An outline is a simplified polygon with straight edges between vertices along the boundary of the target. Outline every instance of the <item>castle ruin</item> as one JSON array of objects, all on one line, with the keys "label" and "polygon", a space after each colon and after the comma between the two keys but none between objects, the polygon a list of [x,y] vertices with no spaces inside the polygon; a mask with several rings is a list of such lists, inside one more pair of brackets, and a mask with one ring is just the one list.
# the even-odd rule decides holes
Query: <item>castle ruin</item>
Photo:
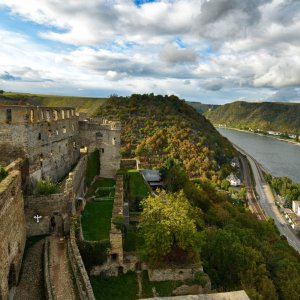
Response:
[{"label": "castle ruin", "polygon": [[[45,107],[10,105],[0,105],[0,165],[5,167],[8,172],[8,176],[0,182],[0,224],[1,228],[0,237],[0,299],[9,299],[17,283],[27,236],[48,234],[50,229],[50,217],[59,216],[64,232],[68,233],[70,218],[75,211],[76,198],[85,194],[84,184],[86,157],[82,152],[89,152],[97,148],[100,152],[101,177],[113,178],[120,167],[120,142],[121,126],[119,122],[111,122],[97,118],[93,119],[78,115],[73,107]],[[63,190],[59,194],[46,197],[33,197],[32,193],[38,180],[49,178],[55,182],[62,181]],[[42,218],[38,223],[35,218],[38,214]]]}]

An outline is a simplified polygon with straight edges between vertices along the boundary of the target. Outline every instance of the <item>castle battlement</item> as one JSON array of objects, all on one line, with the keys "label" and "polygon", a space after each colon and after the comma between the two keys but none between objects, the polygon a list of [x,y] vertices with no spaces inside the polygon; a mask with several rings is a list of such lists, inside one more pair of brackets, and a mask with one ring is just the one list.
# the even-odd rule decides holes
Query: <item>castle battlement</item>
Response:
[{"label": "castle battlement", "polygon": [[76,112],[74,107],[44,107],[32,106],[10,105],[0,105],[0,124],[29,124],[45,122],[54,122],[62,120],[77,120]]},{"label": "castle battlement", "polygon": [[50,177],[54,181],[59,181],[77,162],[80,156],[80,149],[87,149],[87,153],[97,148],[101,151],[101,176],[113,178],[120,165],[120,142],[121,126],[120,122],[109,121],[101,118],[90,118],[85,114],[77,114],[75,107],[43,107],[27,105],[0,105],[0,164],[4,165],[8,164],[18,157],[27,158],[29,166],[29,185],[33,188],[37,180],[44,179]]}]

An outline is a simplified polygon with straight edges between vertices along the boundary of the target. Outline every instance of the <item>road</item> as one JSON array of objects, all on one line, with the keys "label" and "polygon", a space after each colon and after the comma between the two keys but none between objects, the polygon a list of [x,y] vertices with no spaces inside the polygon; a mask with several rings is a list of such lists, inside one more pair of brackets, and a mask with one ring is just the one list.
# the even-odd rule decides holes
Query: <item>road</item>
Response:
[{"label": "road", "polygon": [[275,200],[273,194],[269,185],[264,179],[262,172],[261,167],[256,160],[242,149],[235,145],[238,151],[245,155],[250,163],[253,173],[256,184],[256,190],[259,197],[259,202],[264,211],[269,217],[273,219],[281,235],[284,235],[287,239],[289,244],[300,254],[300,241],[295,234],[288,225],[286,221],[279,211],[275,203]]}]

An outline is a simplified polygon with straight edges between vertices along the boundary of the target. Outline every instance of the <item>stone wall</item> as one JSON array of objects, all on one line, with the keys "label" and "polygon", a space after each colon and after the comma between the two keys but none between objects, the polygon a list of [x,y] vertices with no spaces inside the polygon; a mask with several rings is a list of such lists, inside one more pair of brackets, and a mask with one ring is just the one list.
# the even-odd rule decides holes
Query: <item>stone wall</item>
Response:
[{"label": "stone wall", "polygon": [[79,251],[76,241],[75,233],[75,229],[73,223],[71,224],[70,237],[68,240],[68,256],[71,263],[72,271],[76,281],[76,285],[79,292],[80,298],[82,300],[95,300],[95,298],[91,284]]},{"label": "stone wall", "polygon": [[[50,218],[54,216],[57,226],[56,230],[61,231],[66,234],[69,234],[70,218],[76,211],[76,198],[84,196],[85,190],[85,175],[87,159],[87,156],[83,156],[80,160],[75,168],[68,175],[62,188],[63,192],[46,196],[39,196],[33,195],[25,197],[25,210],[27,229],[27,236],[33,236],[45,234],[50,234]],[[41,216],[38,223],[33,217],[37,215]]]},{"label": "stone wall", "polygon": [[53,285],[52,286],[50,271],[51,267],[50,260],[50,245],[49,238],[46,238],[46,239],[44,247],[44,258],[43,256],[44,262],[43,261],[44,269],[44,278],[45,290],[46,300],[52,300],[56,299],[55,292]]},{"label": "stone wall", "polygon": [[36,180],[49,177],[54,181],[60,180],[72,167],[79,160],[80,148],[76,143],[76,138],[79,130],[78,121],[73,108],[44,108],[29,106],[7,106],[0,105],[0,123],[1,127],[0,134],[0,162],[8,163],[20,156],[28,159],[30,185],[34,187]]},{"label": "stone wall", "polygon": [[194,264],[194,265],[182,267],[183,268],[177,267],[161,269],[148,269],[149,279],[151,281],[161,281],[170,280],[175,281],[179,280],[181,281],[189,279],[194,279],[197,272],[203,272],[203,267],[199,264]]},{"label": "stone wall", "polygon": [[124,205],[123,182],[123,175],[117,175],[116,180],[115,193],[113,209],[112,213],[111,226],[110,234],[111,250],[110,254],[111,254],[110,258],[112,263],[116,262],[122,265],[123,261],[123,236],[121,230],[116,227],[115,222],[124,220],[123,211]]},{"label": "stone wall", "polygon": [[121,159],[121,161],[120,168],[123,169],[136,169],[138,168],[138,164],[136,159]]},{"label": "stone wall", "polygon": [[[51,217],[54,217],[56,222],[56,230],[61,231],[65,233],[69,233],[69,217],[72,212],[72,204],[69,200],[63,193],[44,196],[31,196],[25,197],[25,210],[26,220],[27,236],[34,236],[48,234],[50,233],[50,221]],[[41,216],[38,223],[34,217],[37,215]]]},{"label": "stone wall", "polygon": [[79,131],[78,142],[81,147],[87,147],[91,153],[95,148],[99,148],[100,152],[100,163],[101,165],[100,176],[106,178],[114,178],[117,172],[120,168],[120,147],[121,125],[119,122],[110,122],[106,120],[95,118],[91,119],[79,120]]},{"label": "stone wall", "polygon": [[23,197],[21,187],[21,175],[20,171],[11,168],[8,175],[4,180],[0,182],[0,242],[0,299],[8,299],[9,292],[12,295],[17,282],[22,261],[22,258],[26,240],[26,227],[25,222]]}]

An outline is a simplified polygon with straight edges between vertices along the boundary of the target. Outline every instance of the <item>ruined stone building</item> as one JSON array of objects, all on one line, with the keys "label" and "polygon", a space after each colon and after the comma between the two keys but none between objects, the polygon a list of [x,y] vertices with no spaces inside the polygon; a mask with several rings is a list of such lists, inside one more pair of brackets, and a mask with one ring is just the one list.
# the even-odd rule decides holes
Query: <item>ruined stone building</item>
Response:
[{"label": "ruined stone building", "polygon": [[[84,177],[86,162],[86,156],[82,156],[80,149],[84,149],[88,152],[96,148],[100,150],[101,177],[113,178],[120,167],[120,137],[121,127],[119,122],[110,122],[99,119],[91,119],[77,114],[73,107],[43,107],[10,105],[0,105],[0,164],[8,170],[8,176],[0,182],[0,293],[0,299],[7,299],[17,283],[26,239],[27,236],[45,234],[49,233],[51,215],[59,216],[64,232],[68,231],[69,218],[74,211],[76,197],[83,195]],[[31,195],[37,181],[50,177],[54,182],[64,180],[63,189],[59,194],[38,198]],[[36,224],[35,215],[41,215],[40,224]]]}]

